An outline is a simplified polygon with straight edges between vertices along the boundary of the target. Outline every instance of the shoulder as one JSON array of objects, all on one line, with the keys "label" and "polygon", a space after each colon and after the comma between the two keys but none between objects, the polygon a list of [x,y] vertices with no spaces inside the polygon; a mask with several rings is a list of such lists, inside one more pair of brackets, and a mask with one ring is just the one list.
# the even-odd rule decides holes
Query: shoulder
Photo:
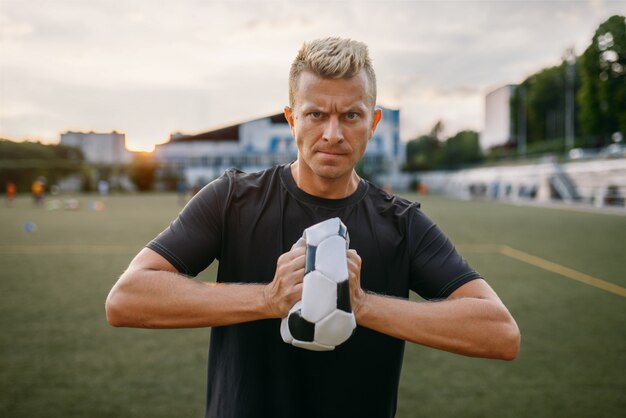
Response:
[{"label": "shoulder", "polygon": [[268,169],[248,173],[234,168],[226,170],[223,177],[228,178],[231,185],[235,185],[238,187],[257,187],[272,181],[272,179],[277,178],[279,170],[281,166],[275,166]]},{"label": "shoulder", "polygon": [[376,185],[369,183],[369,189],[362,203],[367,222],[371,223],[374,229],[377,233],[378,238],[382,239],[386,238],[394,242],[398,238],[406,239],[408,243],[415,228],[415,219],[421,212],[419,203],[410,200],[401,196],[388,193]]},{"label": "shoulder", "polygon": [[416,212],[420,212],[420,203],[418,202],[411,201],[403,197],[389,193],[373,183],[368,182],[369,188],[367,195],[367,199],[377,213],[382,214],[386,214],[394,217],[405,218],[407,219],[414,215]]},{"label": "shoulder", "polygon": [[260,171],[247,173],[235,168],[227,169],[224,174],[205,186],[194,198],[199,205],[213,205],[218,206],[223,213],[228,212],[234,203],[240,206],[253,206],[260,202],[266,201],[267,194],[279,187],[280,182],[278,173],[280,166]]},{"label": "shoulder", "polygon": [[277,171],[279,167],[272,167],[272,168],[260,171],[248,173],[235,168],[227,169],[222,175],[205,186],[198,194],[205,197],[217,195],[223,197],[229,196],[234,193],[238,194],[248,189],[255,189],[270,182],[272,178],[276,177]]}]

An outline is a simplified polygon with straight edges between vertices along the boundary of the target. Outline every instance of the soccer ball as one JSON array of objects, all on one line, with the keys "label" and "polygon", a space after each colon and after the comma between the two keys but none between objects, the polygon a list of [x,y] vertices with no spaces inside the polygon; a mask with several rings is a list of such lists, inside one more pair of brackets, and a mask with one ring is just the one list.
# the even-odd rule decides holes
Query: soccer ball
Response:
[{"label": "soccer ball", "polygon": [[302,297],[290,310],[288,316],[282,320],[280,332],[284,341],[295,346],[315,351],[330,351],[350,337],[356,327],[356,322],[351,308],[346,254],[349,242],[347,229],[339,218],[333,218],[307,228],[304,232],[302,240],[306,243],[306,258]]}]

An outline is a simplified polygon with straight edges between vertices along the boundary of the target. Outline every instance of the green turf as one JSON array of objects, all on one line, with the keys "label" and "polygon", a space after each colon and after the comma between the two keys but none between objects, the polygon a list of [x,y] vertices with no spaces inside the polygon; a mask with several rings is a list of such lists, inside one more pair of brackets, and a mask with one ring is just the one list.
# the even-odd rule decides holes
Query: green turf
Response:
[{"label": "green turf", "polygon": [[[142,196],[109,196],[104,212],[88,210],[91,197],[81,197],[82,209],[74,212],[33,208],[27,198],[20,198],[12,209],[0,204],[0,328],[0,417],[199,417],[203,414],[208,330],[142,330],[110,328],[104,319],[104,300],[111,286],[135,253],[173,218],[180,208],[174,195]],[[522,331],[522,351],[514,363],[468,358],[407,344],[397,417],[622,417],[626,408],[626,298],[551,273],[475,244],[503,244],[604,280],[626,287],[625,263],[626,217],[428,197],[422,201],[424,210],[448,233],[474,267],[486,277],[512,311]],[[36,232],[26,233],[22,226],[29,221],[37,225]],[[210,268],[201,278],[209,281],[215,272]]]}]

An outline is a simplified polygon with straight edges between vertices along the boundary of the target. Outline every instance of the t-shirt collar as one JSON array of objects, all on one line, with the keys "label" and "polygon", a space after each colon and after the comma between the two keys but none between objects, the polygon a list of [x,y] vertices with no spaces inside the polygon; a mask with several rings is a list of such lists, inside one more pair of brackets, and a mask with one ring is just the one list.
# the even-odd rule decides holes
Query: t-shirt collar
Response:
[{"label": "t-shirt collar", "polygon": [[296,199],[302,202],[310,205],[323,207],[331,209],[336,209],[346,207],[354,204],[360,201],[365,195],[369,187],[368,183],[362,179],[360,179],[357,189],[354,193],[346,197],[338,199],[330,199],[318,197],[307,193],[298,187],[291,173],[291,162],[282,166],[279,171],[280,173],[281,181],[286,190]]}]

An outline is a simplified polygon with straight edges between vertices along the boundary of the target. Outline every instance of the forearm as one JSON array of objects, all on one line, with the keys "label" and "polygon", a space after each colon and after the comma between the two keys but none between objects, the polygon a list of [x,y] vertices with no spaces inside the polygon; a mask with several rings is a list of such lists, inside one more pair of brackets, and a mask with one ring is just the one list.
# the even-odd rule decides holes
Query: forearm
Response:
[{"label": "forearm", "polygon": [[227,325],[272,317],[264,297],[263,285],[203,283],[173,272],[145,269],[137,269],[125,272],[111,291],[106,302],[107,319],[113,326],[120,326],[150,328],[185,328]]},{"label": "forearm", "polygon": [[514,359],[519,349],[519,331],[516,324],[504,306],[497,300],[467,297],[435,302],[417,302],[371,294],[367,294],[364,302],[357,311],[357,323],[361,325],[391,336],[423,345],[463,355],[489,358]]}]

